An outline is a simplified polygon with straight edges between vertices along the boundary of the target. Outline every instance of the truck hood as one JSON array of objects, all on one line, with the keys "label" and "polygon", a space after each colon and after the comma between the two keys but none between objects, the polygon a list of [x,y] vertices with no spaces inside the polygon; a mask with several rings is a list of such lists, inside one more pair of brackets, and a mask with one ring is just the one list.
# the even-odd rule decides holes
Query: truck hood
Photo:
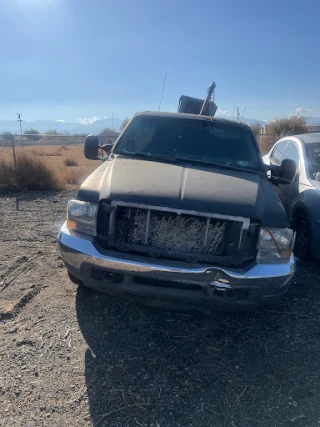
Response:
[{"label": "truck hood", "polygon": [[264,175],[247,172],[219,169],[211,167],[195,166],[195,167],[176,165],[158,162],[132,159],[117,158],[104,163],[88,177],[79,190],[78,199],[94,203],[98,203],[102,199],[117,200],[154,205],[159,205],[177,209],[194,210],[236,216],[241,216],[261,221],[263,225],[270,227],[287,227],[287,221],[284,209],[272,186]]}]

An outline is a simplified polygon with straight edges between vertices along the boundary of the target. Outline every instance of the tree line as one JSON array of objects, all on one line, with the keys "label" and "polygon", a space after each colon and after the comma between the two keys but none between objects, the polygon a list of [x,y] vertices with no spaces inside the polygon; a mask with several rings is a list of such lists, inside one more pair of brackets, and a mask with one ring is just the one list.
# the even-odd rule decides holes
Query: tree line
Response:
[{"label": "tree line", "polygon": [[[58,132],[55,128],[50,130],[46,131],[42,135],[55,136],[82,136],[84,137],[88,135],[87,133],[71,133],[66,131],[62,132]],[[32,128],[24,130],[23,135],[27,137],[27,139],[32,140],[39,140],[41,133],[37,129]],[[105,128],[100,131],[98,135],[103,136],[117,136],[119,133],[110,128]],[[0,136],[5,139],[9,139],[18,134],[14,134],[10,131],[6,131],[2,133],[1,132]],[[129,121],[129,117],[125,117],[122,122],[120,126],[120,130],[124,130],[123,129]]]},{"label": "tree line", "polygon": [[[282,137],[298,134],[307,133],[308,131],[306,124],[306,118],[302,116],[290,116],[292,117],[278,118],[270,122],[267,126],[267,131],[263,133],[262,132],[263,127],[258,123],[251,125],[251,128],[255,136],[259,138],[259,142],[260,148],[263,153],[269,151],[275,142]],[[83,137],[87,136],[87,133],[76,133],[72,134],[68,132],[61,133],[54,129],[44,132],[44,135],[53,136],[78,136]],[[38,130],[31,128],[24,130],[23,134],[29,139],[36,141],[41,138],[40,133]],[[100,131],[98,135],[103,136],[117,136],[119,133],[109,128],[105,128]],[[5,139],[10,139],[15,135],[10,132],[4,132],[0,135]],[[121,130],[126,126],[130,119],[127,116],[122,122],[120,126]]]}]

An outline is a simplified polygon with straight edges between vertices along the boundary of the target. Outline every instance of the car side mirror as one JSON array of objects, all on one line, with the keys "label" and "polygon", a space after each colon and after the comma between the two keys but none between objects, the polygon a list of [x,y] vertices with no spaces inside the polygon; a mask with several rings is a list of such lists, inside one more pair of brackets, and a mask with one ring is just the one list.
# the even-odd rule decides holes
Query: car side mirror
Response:
[{"label": "car side mirror", "polygon": [[296,175],[297,171],[297,166],[295,161],[291,159],[283,159],[281,165],[279,169],[278,179],[278,183],[285,184],[290,184],[294,179]]},{"label": "car side mirror", "polygon": [[271,175],[269,175],[269,179],[272,183],[276,185],[281,184],[289,184],[292,182],[296,175],[297,171],[297,166],[295,161],[291,159],[284,159],[281,164],[281,166],[271,165],[267,168],[270,172],[271,170]]}]

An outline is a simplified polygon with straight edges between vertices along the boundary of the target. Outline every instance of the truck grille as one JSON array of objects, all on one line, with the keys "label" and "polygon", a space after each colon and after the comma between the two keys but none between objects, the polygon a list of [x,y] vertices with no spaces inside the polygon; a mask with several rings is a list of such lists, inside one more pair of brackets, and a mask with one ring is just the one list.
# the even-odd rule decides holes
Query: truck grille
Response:
[{"label": "truck grille", "polygon": [[128,244],[145,245],[151,248],[158,248],[168,252],[177,251],[187,253],[205,253],[218,255],[221,254],[224,246],[227,228],[229,224],[225,221],[187,215],[180,215],[170,212],[150,211],[141,209],[129,208],[123,208],[122,212],[129,220],[129,230],[127,240]]},{"label": "truck grille", "polygon": [[210,262],[222,265],[242,265],[244,260],[253,259],[256,253],[257,225],[253,230],[249,219],[245,218],[192,211],[178,210],[162,207],[144,205],[114,201],[105,208],[102,202],[98,219],[98,241],[102,247],[154,257],[159,257],[170,260],[181,260],[189,262]]}]

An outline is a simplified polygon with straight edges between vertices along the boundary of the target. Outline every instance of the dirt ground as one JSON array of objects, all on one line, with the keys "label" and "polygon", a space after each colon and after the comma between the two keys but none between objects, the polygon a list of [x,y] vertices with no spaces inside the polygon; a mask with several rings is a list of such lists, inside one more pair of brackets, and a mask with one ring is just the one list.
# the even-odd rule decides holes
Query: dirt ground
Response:
[{"label": "dirt ground", "polygon": [[75,195],[71,192],[51,193],[0,195],[0,321],[0,426],[106,426],[110,427],[129,426],[173,427],[313,426],[320,425],[320,273],[318,265],[298,265],[298,271],[291,289],[282,301],[274,308],[249,314],[213,314],[209,317],[197,312],[178,312],[148,307],[130,299],[115,298],[76,287],[69,280],[56,248],[56,240],[59,227],[64,220],[67,200]]}]

